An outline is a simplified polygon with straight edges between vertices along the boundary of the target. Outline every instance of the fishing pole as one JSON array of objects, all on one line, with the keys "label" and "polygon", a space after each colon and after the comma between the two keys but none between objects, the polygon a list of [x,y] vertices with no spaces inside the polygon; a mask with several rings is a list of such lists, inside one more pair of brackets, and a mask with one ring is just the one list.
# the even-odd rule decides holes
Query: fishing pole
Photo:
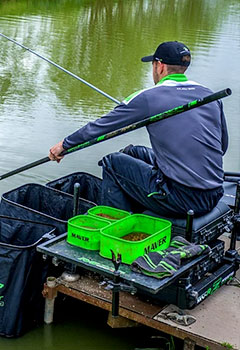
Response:
[{"label": "fishing pole", "polygon": [[236,177],[240,178],[240,173],[238,172],[229,172],[227,171],[223,174],[227,177]]},{"label": "fishing pole", "polygon": [[93,89],[111,100],[117,104],[120,104],[120,101],[119,101],[113,97],[106,93],[101,90],[85,80],[79,77],[75,74],[62,67],[51,60],[41,55],[29,48],[25,46],[11,38],[1,33],[0,32],[0,36],[10,41],[24,49],[30,52],[40,58],[51,64],[57,68],[68,74],[74,78],[80,81],[85,84],[89,87]]},{"label": "fishing pole", "polygon": [[240,183],[240,172],[230,172],[226,171],[225,173],[224,171],[224,181],[233,183],[237,184],[235,183]]},{"label": "fishing pole", "polygon": [[[228,88],[207,96],[202,99],[198,99],[185,104],[150,117],[138,122],[131,124],[127,126],[108,133],[95,138],[91,140],[78,145],[71,148],[62,152],[61,155],[66,155],[74,152],[78,150],[86,148],[90,146],[104,141],[137,129],[170,117],[184,112],[203,105],[225,97],[231,95],[232,91]],[[9,172],[4,174],[0,176],[0,180],[4,179],[8,177],[29,169],[41,164],[48,162],[50,159],[49,157],[45,157],[41,159]]]}]

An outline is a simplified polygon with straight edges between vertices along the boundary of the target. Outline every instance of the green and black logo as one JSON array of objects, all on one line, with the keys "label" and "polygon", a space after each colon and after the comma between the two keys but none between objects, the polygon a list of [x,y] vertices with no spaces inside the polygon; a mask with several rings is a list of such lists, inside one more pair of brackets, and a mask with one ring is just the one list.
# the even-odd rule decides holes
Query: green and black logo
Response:
[{"label": "green and black logo", "polygon": [[[4,297],[5,296],[0,295],[0,307],[3,307],[4,305],[4,299],[3,301]],[[2,283],[0,283],[0,291],[4,286],[4,284]]]}]

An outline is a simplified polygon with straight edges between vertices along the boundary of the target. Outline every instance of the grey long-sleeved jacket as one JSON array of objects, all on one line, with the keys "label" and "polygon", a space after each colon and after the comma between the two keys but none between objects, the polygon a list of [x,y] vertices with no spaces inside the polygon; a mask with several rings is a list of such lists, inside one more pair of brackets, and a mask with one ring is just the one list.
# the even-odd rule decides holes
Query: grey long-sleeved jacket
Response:
[{"label": "grey long-sleeved jacket", "polygon": [[[215,101],[208,104],[158,122],[150,125],[147,127],[152,147],[157,159],[157,163],[162,172],[168,177],[184,185],[195,188],[202,189],[211,189],[221,186],[223,178],[222,158],[228,147],[228,136],[225,118],[221,101]],[[66,149],[117,129],[138,121],[211,94],[211,90],[195,82],[188,80],[184,74],[174,74],[163,78],[156,86],[132,94],[106,115],[92,122],[90,122],[74,133],[64,139],[63,146]]]}]

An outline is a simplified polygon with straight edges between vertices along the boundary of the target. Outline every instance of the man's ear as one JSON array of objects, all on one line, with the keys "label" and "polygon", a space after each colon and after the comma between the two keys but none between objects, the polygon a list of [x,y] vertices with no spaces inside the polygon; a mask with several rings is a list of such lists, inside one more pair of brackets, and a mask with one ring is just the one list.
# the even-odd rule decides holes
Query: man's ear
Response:
[{"label": "man's ear", "polygon": [[158,73],[161,74],[164,72],[166,65],[165,64],[160,62],[161,61],[157,61],[157,65]]}]

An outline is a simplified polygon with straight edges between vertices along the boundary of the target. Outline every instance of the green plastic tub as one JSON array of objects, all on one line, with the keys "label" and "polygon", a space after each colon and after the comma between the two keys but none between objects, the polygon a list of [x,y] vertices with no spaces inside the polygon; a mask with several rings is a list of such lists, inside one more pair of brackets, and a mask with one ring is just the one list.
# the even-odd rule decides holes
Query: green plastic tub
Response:
[{"label": "green plastic tub", "polygon": [[131,215],[129,212],[119,209],[107,206],[95,206],[94,208],[90,208],[95,210],[88,210],[88,214],[95,217],[99,218],[99,217],[110,221],[113,222],[114,222],[117,220],[119,220]]},{"label": "green plastic tub", "polygon": [[100,229],[101,229],[111,224],[110,221],[105,220],[100,218],[96,218],[91,216],[85,215],[79,215],[75,216],[68,220],[67,242],[78,247],[90,250],[100,250]]},{"label": "green plastic tub", "polygon": [[[100,246],[99,254],[103,257],[111,259],[112,257],[111,250],[116,254],[121,254],[122,262],[126,264],[130,264],[137,258],[152,251],[161,250],[168,248],[170,243],[171,235],[171,222],[163,219],[157,218],[142,214],[134,214],[121,220],[117,221],[106,227],[101,229]],[[143,238],[142,240],[134,241],[123,239],[123,237],[130,234],[133,235],[138,235],[138,238]],[[146,238],[143,237],[145,233]]]}]

